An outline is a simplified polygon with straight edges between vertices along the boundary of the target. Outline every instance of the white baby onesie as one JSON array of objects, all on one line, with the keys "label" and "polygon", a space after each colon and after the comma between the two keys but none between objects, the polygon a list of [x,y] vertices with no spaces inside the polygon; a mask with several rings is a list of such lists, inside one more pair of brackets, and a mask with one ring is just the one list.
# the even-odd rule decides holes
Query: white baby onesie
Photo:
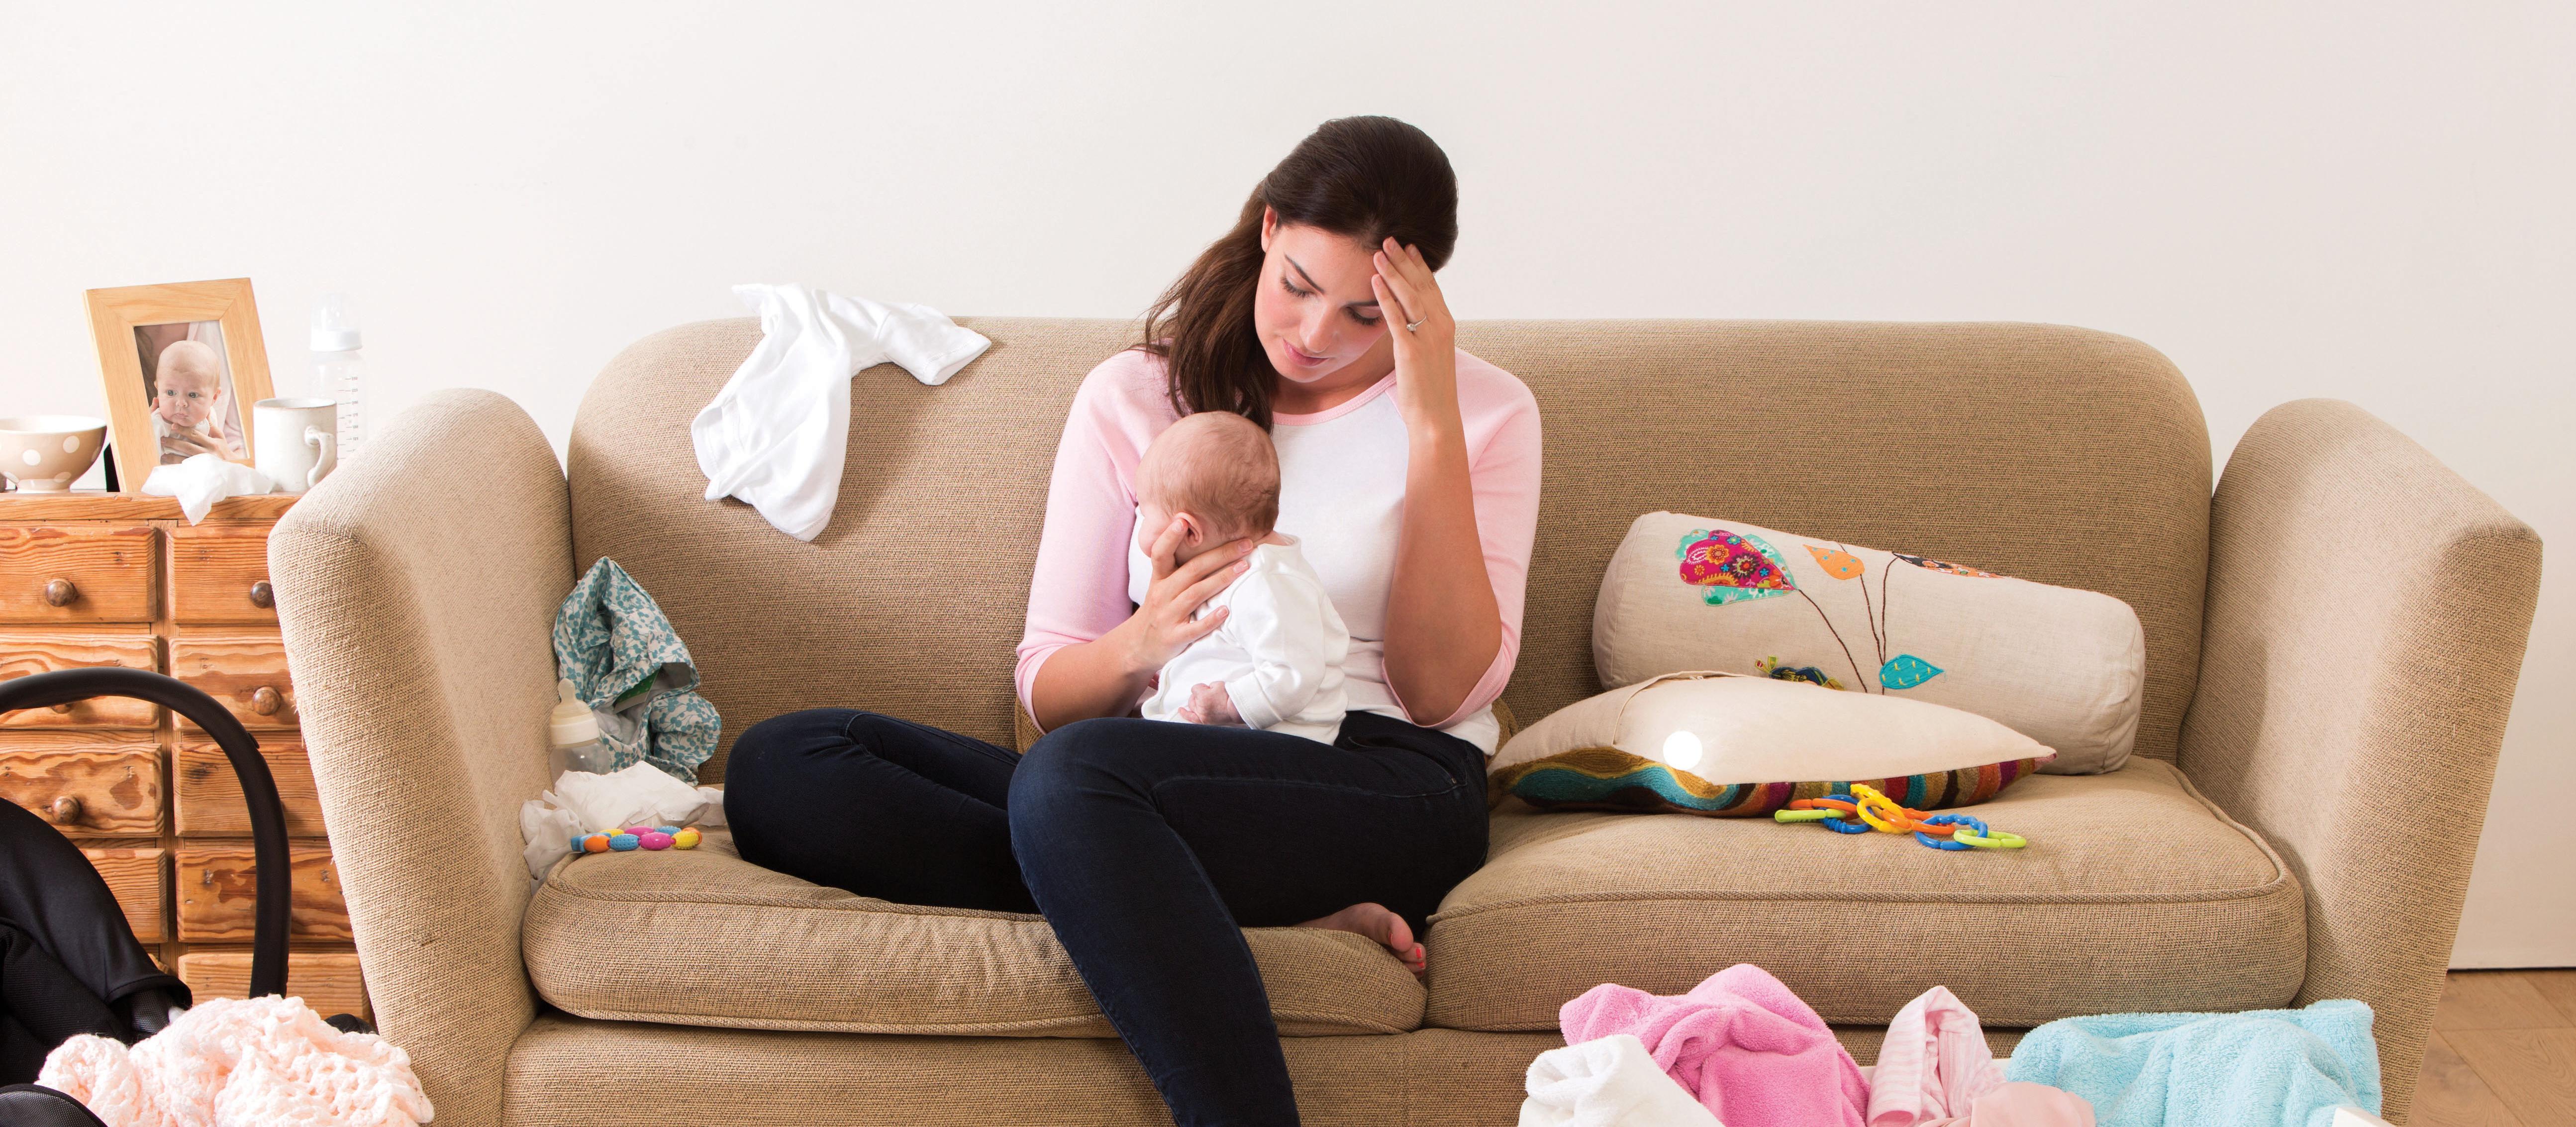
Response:
[{"label": "white baby onesie", "polygon": [[1350,634],[1315,572],[1290,536],[1287,543],[1263,543],[1250,554],[1248,570],[1201,607],[1196,618],[1223,606],[1232,608],[1224,624],[1183,651],[1161,669],[1158,687],[1142,704],[1139,712],[1147,719],[1176,720],[1196,684],[1222,682],[1245,726],[1333,742],[1347,707],[1343,666],[1350,647]]}]

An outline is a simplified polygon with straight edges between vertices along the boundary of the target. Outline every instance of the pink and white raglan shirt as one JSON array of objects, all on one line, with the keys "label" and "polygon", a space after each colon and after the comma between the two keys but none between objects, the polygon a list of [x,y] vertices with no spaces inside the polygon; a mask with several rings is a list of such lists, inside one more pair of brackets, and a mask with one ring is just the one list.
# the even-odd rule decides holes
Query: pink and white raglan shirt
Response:
[{"label": "pink and white raglan shirt", "polygon": [[[1501,614],[1501,644],[1490,666],[1455,712],[1436,718],[1413,718],[1386,681],[1383,668],[1384,629],[1410,454],[1392,373],[1333,409],[1304,415],[1275,414],[1272,435],[1282,470],[1278,531],[1296,537],[1351,635],[1344,671],[1348,707],[1440,728],[1493,754],[1500,729],[1490,710],[1515,666],[1540,489],[1541,433],[1536,401],[1518,378],[1461,350],[1457,355],[1457,383],[1484,568]],[[1133,545],[1137,517],[1134,475],[1145,448],[1178,417],[1170,402],[1163,359],[1132,348],[1104,360],[1086,377],[1072,404],[1056,457],[1016,676],[1019,699],[1028,704],[1041,664],[1058,649],[1096,639],[1128,619],[1151,582],[1151,561]]]}]

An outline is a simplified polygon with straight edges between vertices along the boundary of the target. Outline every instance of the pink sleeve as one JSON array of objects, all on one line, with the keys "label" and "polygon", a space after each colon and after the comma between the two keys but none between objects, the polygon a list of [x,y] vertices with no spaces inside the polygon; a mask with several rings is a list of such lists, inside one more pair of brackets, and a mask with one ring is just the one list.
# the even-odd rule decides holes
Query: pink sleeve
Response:
[{"label": "pink sleeve", "polygon": [[[1470,453],[1471,487],[1486,573],[1493,587],[1500,620],[1500,644],[1491,664],[1454,713],[1426,726],[1438,728],[1456,723],[1491,704],[1501,695],[1516,665],[1527,577],[1540,501],[1542,442],[1539,414],[1534,398],[1516,377],[1461,352],[1460,407],[1472,443],[1482,431],[1484,441]],[[1390,682],[1387,690],[1403,704]]]},{"label": "pink sleeve", "polygon": [[1152,436],[1172,420],[1167,401],[1161,401],[1160,361],[1132,349],[1105,360],[1086,377],[1072,404],[1056,453],[1015,675],[1018,698],[1034,719],[1033,692],[1039,667],[1058,649],[1096,639],[1129,617],[1127,549],[1136,514],[1132,474]]}]

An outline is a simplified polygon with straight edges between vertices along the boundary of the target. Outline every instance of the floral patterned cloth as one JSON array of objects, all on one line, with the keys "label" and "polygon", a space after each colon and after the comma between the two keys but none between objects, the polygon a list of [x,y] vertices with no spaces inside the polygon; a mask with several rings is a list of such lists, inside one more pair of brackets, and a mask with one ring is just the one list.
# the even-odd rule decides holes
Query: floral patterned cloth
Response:
[{"label": "floral patterned cloth", "polygon": [[599,716],[602,738],[615,753],[611,769],[622,769],[641,760],[694,785],[696,768],[713,755],[722,721],[712,704],[695,691],[700,680],[688,651],[652,597],[612,559],[602,557],[562,602],[551,638],[561,677],[573,680],[578,694]]}]

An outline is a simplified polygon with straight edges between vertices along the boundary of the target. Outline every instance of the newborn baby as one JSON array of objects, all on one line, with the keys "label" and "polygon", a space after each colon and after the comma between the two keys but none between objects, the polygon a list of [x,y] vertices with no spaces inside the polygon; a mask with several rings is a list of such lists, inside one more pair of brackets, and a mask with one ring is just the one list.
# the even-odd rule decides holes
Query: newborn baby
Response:
[{"label": "newborn baby", "polygon": [[236,461],[243,456],[237,440],[230,438],[215,415],[222,395],[221,361],[211,346],[194,340],[178,340],[166,347],[157,360],[155,377],[154,430],[160,446],[162,464],[174,464],[196,454],[210,452]]},{"label": "newborn baby", "polygon": [[1259,728],[1333,742],[1346,710],[1343,665],[1351,642],[1345,625],[1293,537],[1275,531],[1280,476],[1276,451],[1264,430],[1238,414],[1209,410],[1182,418],[1158,435],[1139,462],[1137,552],[1150,554],[1152,543],[1178,514],[1188,523],[1175,563],[1240,538],[1256,541],[1245,572],[1193,613],[1200,618],[1221,606],[1232,608],[1222,626],[1192,644],[1160,670],[1157,686],[1139,708],[1144,718]]}]

